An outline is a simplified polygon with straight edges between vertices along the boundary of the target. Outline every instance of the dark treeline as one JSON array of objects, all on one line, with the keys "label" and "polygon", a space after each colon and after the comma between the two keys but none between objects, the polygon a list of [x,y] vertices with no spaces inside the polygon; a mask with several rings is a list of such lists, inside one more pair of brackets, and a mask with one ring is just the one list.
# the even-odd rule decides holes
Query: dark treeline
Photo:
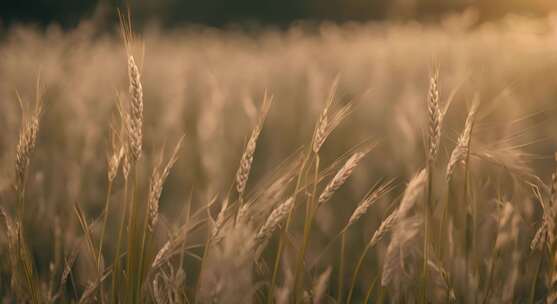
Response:
[{"label": "dark treeline", "polygon": [[130,6],[135,19],[141,23],[155,19],[168,27],[186,23],[193,23],[214,26],[221,26],[229,24],[245,24],[286,25],[299,20],[328,20],[340,22],[351,20],[363,21],[368,20],[380,20],[389,18],[414,19],[425,21],[434,21],[444,14],[460,11],[469,8],[477,9],[482,20],[490,20],[511,13],[541,15],[557,7],[557,1],[551,0],[379,0],[205,0],[1,0],[0,5],[0,24],[5,26],[17,23],[31,23],[44,26],[53,23],[57,23],[66,28],[75,26],[84,18],[91,18],[102,16],[110,21],[115,21],[113,12],[119,7]]}]

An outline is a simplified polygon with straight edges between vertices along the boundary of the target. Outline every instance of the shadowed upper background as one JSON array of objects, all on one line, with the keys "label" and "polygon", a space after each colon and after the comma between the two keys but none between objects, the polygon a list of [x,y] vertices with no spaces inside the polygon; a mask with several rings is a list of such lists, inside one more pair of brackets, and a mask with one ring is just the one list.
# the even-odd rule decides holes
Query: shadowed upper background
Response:
[{"label": "shadowed upper background", "polygon": [[15,24],[28,23],[43,26],[55,23],[65,28],[75,27],[83,19],[100,18],[109,25],[116,21],[114,11],[119,7],[130,6],[136,23],[142,24],[153,21],[159,22],[166,27],[188,24],[198,24],[221,27],[232,24],[285,26],[297,21],[330,21],[341,22],[353,20],[359,21],[393,19],[429,21],[435,21],[442,15],[472,8],[478,12],[480,20],[492,20],[510,13],[529,15],[544,15],[557,8],[557,1],[551,0],[492,0],[488,1],[472,0],[336,0],[209,0],[142,0],[136,1],[100,0],[4,0],[0,2],[0,26],[5,27]]}]

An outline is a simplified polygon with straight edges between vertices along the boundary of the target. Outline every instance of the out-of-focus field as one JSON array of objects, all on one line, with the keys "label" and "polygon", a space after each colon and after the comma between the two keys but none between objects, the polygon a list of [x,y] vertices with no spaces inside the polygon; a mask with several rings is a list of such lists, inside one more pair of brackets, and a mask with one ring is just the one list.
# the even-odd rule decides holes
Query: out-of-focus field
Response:
[{"label": "out-of-focus field", "polygon": [[[196,288],[205,242],[212,226],[202,220],[217,216],[227,195],[235,207],[235,175],[251,131],[255,126],[265,91],[274,98],[258,142],[246,191],[248,198],[288,158],[308,147],[334,78],[338,77],[335,106],[353,102],[353,111],[331,134],[320,151],[320,165],[324,169],[365,141],[378,144],[361,162],[343,186],[316,212],[305,256],[307,270],[298,300],[311,301],[312,280],[331,267],[330,276],[320,303],[346,302],[358,258],[383,219],[398,206],[408,181],[426,166],[428,131],[428,93],[431,74],[439,66],[439,90],[441,109],[452,99],[443,121],[438,159],[433,169],[434,190],[431,247],[432,260],[426,297],[435,304],[456,296],[458,303],[480,301],[491,303],[541,301],[551,292],[550,278],[553,258],[530,249],[530,242],[542,222],[542,208],[532,189],[537,185],[549,205],[551,174],[556,170],[552,155],[557,149],[557,19],[532,20],[515,17],[474,27],[466,14],[445,19],[439,26],[402,23],[323,25],[309,31],[300,25],[283,32],[268,30],[252,35],[232,30],[193,29],[165,31],[150,27],[139,35],[144,45],[143,59],[137,56],[144,96],[143,154],[138,164],[137,199],[143,207],[149,190],[149,176],[164,146],[168,154],[182,134],[186,134],[179,157],[164,186],[160,200],[160,220],[150,240],[152,255],[187,222],[184,209],[188,206],[202,224],[188,235],[183,270],[186,276],[165,281],[155,272],[147,275],[143,286],[142,301],[170,303],[156,291],[166,281],[178,282],[176,302],[192,301],[196,294],[202,303],[221,294],[216,303],[245,303],[245,296],[255,303],[266,302],[280,236],[278,229],[252,265],[240,269],[227,255],[241,254],[242,242],[218,244],[225,247],[217,258],[208,254],[204,268],[211,275]],[[93,24],[85,24],[67,33],[54,28],[40,31],[28,28],[12,28],[0,39],[0,206],[15,218],[16,196],[12,188],[16,147],[22,121],[18,93],[25,106],[32,109],[38,75],[44,105],[36,147],[31,157],[25,190],[24,234],[43,301],[76,302],[97,278],[74,207],[78,202],[90,224],[101,215],[105,205],[107,158],[110,148],[110,125],[118,122],[118,94],[126,101],[128,93],[127,58],[120,36],[97,33]],[[368,252],[354,284],[353,303],[362,302],[372,281],[379,277],[369,297],[375,301],[422,301],[423,228],[407,239],[412,245],[410,256],[402,255],[395,280],[380,284],[392,239],[389,234]],[[466,277],[461,241],[437,234],[443,212],[440,206],[454,202],[446,187],[445,168],[475,98],[481,100],[472,134],[469,169],[468,205],[461,205],[456,212],[472,214],[473,248]],[[310,186],[299,195],[277,281],[277,302],[291,289],[291,297],[298,287],[289,287],[303,240],[305,203],[312,190]],[[9,261],[9,235],[0,231],[0,296],[10,303],[28,292],[23,280],[16,280]],[[396,178],[394,190],[381,197],[358,222],[346,231],[341,275],[339,234],[366,192],[376,184]],[[123,206],[124,182],[120,174],[113,185],[105,245],[106,267],[112,263]],[[291,183],[275,202],[261,212],[267,215],[251,228],[257,231],[271,211],[294,191]],[[60,287],[60,277],[75,248],[80,248],[67,283]],[[101,233],[99,224],[90,226],[95,248]],[[316,189],[319,194],[339,168],[338,164]],[[437,251],[439,243],[456,244],[454,251]],[[111,277],[106,280],[104,302],[110,302]],[[445,267],[446,281],[434,271]],[[342,297],[338,296],[339,278],[343,278]],[[96,290],[89,301],[101,301]],[[458,178],[454,187],[460,189],[463,178]],[[48,297],[59,290],[61,297]],[[555,248],[541,249],[555,254]]]}]

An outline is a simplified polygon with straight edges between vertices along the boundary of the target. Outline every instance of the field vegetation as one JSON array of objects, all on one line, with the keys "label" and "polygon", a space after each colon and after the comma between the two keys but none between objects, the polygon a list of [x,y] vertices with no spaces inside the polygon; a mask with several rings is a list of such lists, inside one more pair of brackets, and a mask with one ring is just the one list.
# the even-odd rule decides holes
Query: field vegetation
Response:
[{"label": "field vegetation", "polygon": [[514,16],[477,26],[472,12],[446,17],[440,24],[396,23],[294,25],[286,30],[265,29],[257,32],[203,28],[164,30],[154,26],[135,31],[126,15],[114,33],[100,33],[92,20],[69,32],[51,26],[45,30],[19,26],[7,30],[0,41],[0,296],[3,303],[537,303],[557,302],[557,169],[555,155],[557,148],[557,18],[527,19]]}]

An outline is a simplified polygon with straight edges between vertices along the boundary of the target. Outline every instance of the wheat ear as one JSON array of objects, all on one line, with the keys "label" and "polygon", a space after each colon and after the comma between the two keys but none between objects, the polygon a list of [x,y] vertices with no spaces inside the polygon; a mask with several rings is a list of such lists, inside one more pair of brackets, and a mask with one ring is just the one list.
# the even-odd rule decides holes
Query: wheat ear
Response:
[{"label": "wheat ear", "polygon": [[452,152],[448,163],[446,175],[447,180],[451,181],[455,169],[458,164],[466,160],[466,156],[469,152],[469,148],[476,114],[479,103],[476,99],[471,108],[469,112],[466,120],[464,129],[462,133],[459,137],[456,146]]},{"label": "wheat ear", "polygon": [[382,197],[393,189],[393,181],[390,181],[380,186],[367,195],[364,199],[355,210],[351,216],[345,229],[347,229],[360,219],[374,203],[378,201]]},{"label": "wheat ear", "polygon": [[294,199],[291,197],[285,201],[272,211],[266,221],[261,227],[257,233],[255,237],[255,244],[261,244],[270,238],[273,232],[279,227],[282,222],[286,217],[292,208],[294,204]]},{"label": "wheat ear", "polygon": [[[35,149],[38,134],[39,130],[40,116],[42,112],[42,103],[40,98],[38,97],[34,112],[27,118],[23,120],[22,127],[19,134],[19,139],[16,148],[15,177],[16,176],[15,185],[16,191],[21,191],[24,185],[27,169],[29,165],[31,155]],[[22,103],[18,94],[18,99],[21,105]]]},{"label": "wheat ear", "polygon": [[333,195],[346,181],[350,176],[361,160],[366,154],[368,152],[356,152],[349,158],[343,166],[337,173],[325,188],[318,198],[318,207],[326,202],[330,200]]},{"label": "wheat ear", "polygon": [[431,165],[436,158],[439,148],[441,132],[441,113],[439,105],[439,97],[438,84],[439,72],[436,68],[430,80],[430,86],[428,96],[427,104],[429,124],[429,161]]},{"label": "wheat ear", "polygon": [[178,154],[181,148],[184,136],[182,136],[176,145],[172,154],[165,167],[161,171],[160,162],[154,169],[151,177],[149,194],[148,195],[148,218],[147,227],[149,231],[153,231],[158,219],[159,202],[164,183],[169,174],[171,169],[174,165],[178,158]]},{"label": "wheat ear", "polygon": [[269,97],[265,91],[263,103],[260,111],[258,117],[257,123],[252,132],[245,149],[241,159],[239,168],[236,174],[236,189],[238,193],[240,198],[241,198],[245,190],[251,169],[258,138],[260,134],[266,117],[270,108],[272,101],[272,96]]}]

